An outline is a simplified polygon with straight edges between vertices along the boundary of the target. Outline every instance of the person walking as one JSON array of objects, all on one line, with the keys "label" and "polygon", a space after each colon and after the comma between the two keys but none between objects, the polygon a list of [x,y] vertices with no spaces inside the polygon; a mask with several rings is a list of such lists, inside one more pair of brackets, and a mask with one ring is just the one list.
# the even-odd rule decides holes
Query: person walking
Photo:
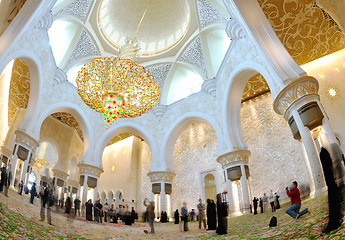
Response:
[{"label": "person walking", "polygon": [[148,207],[148,217],[149,225],[151,229],[151,234],[154,234],[155,233],[154,226],[154,221],[155,215],[154,210],[155,208],[154,203],[155,202],[151,201]]},{"label": "person walking", "polygon": [[259,198],[260,212],[263,213],[263,202],[261,197]]},{"label": "person walking", "polygon": [[4,191],[4,195],[8,197],[8,191],[12,177],[12,172],[11,174],[10,166],[7,170],[6,174],[5,183]]},{"label": "person walking", "polygon": [[23,187],[23,181],[21,181],[18,186],[18,194],[21,195],[22,195]]},{"label": "person walking", "polygon": [[33,183],[33,184],[30,191],[30,203],[33,204],[35,195],[36,193],[36,183]]},{"label": "person walking", "polygon": [[271,206],[272,212],[275,212],[274,195],[271,189],[269,197],[269,201]]},{"label": "person walking", "polygon": [[254,215],[257,215],[257,210],[258,202],[259,200],[255,197],[254,196],[253,203],[254,211]]},{"label": "person walking", "polygon": [[181,211],[182,219],[180,219],[184,222],[183,227],[184,231],[188,231],[188,214],[187,203],[185,202],[183,202],[183,208],[182,206]]},{"label": "person walking", "polygon": [[206,225],[205,212],[205,205],[206,204],[202,203],[202,199],[199,199],[199,204],[197,204],[198,213],[199,229],[201,229],[201,225],[203,221],[204,228],[206,229]]},{"label": "person walking", "polygon": [[79,218],[80,216],[80,204],[81,202],[77,197],[74,201],[75,215],[76,217],[78,212],[78,214]]},{"label": "person walking", "polygon": [[263,212],[266,213],[268,212],[268,197],[267,197],[265,192],[263,198],[262,196],[263,208]]},{"label": "person walking", "polygon": [[290,197],[292,205],[285,210],[286,213],[296,220],[300,217],[307,213],[310,213],[309,209],[307,208],[300,212],[301,204],[300,192],[298,188],[298,183],[295,181],[292,183],[291,190],[287,187],[286,188],[286,192],[289,197]]},{"label": "person walking", "polygon": [[67,197],[65,204],[65,209],[66,207],[65,212],[65,213],[70,214],[70,213],[72,202],[70,198],[71,197]]}]

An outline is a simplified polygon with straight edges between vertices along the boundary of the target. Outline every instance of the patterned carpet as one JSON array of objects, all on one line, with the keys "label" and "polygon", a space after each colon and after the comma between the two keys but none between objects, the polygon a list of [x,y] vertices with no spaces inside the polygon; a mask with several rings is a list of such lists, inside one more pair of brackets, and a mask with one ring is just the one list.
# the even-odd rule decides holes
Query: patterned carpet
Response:
[{"label": "patterned carpet", "polygon": [[[203,230],[199,230],[196,223],[190,223],[191,232],[180,232],[178,226],[171,223],[164,224],[156,223],[156,235],[148,235],[143,233],[143,229],[147,229],[147,223],[140,223],[134,226],[116,225],[119,227],[109,223],[103,224],[87,223],[83,221],[76,220],[73,228],[67,225],[62,225],[58,221],[56,226],[50,226],[37,220],[38,216],[30,217],[19,208],[10,206],[14,200],[6,203],[0,200],[0,239],[96,239],[110,239],[109,235],[103,233],[112,232],[113,239],[215,239],[345,239],[345,224],[335,231],[330,234],[322,235],[322,229],[327,220],[327,196],[324,195],[315,199],[307,200],[302,203],[302,208],[309,207],[311,211],[310,215],[306,215],[295,221],[285,214],[284,210],[286,206],[274,213],[241,216],[229,219],[229,227],[227,235],[219,236],[213,231],[207,232]],[[278,226],[274,228],[268,228],[269,219],[274,215],[278,218]],[[62,222],[56,214],[55,220]],[[90,232],[90,228],[95,229]],[[103,235],[103,238],[98,237]]]}]

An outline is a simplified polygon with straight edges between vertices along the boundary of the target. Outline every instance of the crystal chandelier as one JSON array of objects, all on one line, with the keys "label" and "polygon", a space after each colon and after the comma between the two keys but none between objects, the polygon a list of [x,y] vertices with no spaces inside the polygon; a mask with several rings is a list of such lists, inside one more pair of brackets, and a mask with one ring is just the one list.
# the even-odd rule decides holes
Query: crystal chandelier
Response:
[{"label": "crystal chandelier", "polygon": [[149,112],[156,104],[159,98],[159,86],[144,68],[144,67],[136,64],[133,60],[136,56],[136,53],[139,49],[135,36],[148,9],[146,9],[140,21],[133,38],[127,38],[124,45],[120,51],[121,58],[115,57],[96,58],[89,63],[85,64],[79,72],[76,81],[78,93],[83,101],[91,108],[102,114],[107,129],[119,118],[131,118],[140,116],[145,113]]}]

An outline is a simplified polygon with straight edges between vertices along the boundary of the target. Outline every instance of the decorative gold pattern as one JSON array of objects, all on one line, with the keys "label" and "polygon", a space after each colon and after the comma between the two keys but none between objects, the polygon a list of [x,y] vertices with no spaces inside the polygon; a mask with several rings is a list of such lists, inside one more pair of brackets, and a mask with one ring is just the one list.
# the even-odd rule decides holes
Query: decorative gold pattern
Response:
[{"label": "decorative gold pattern", "polygon": [[4,24],[0,30],[0,36],[6,29],[14,19],[17,15],[26,2],[28,0],[18,0],[14,1],[11,1],[11,2],[9,6]]},{"label": "decorative gold pattern", "polygon": [[249,79],[245,87],[242,97],[242,102],[246,101],[257,96],[267,92],[270,91],[267,83],[263,76],[260,74],[256,74]]},{"label": "decorative gold pattern", "polygon": [[245,149],[240,149],[242,150],[235,150],[224,154],[219,156],[217,159],[217,163],[218,162],[224,167],[234,162],[242,161],[244,164],[248,164],[248,159],[251,153],[249,150]]},{"label": "decorative gold pattern", "polygon": [[61,178],[59,179],[66,180],[68,178],[69,174],[63,171],[56,169],[52,169],[54,177],[57,178]]},{"label": "decorative gold pattern", "polygon": [[168,182],[172,182],[173,179],[176,174],[174,172],[166,171],[153,171],[146,174],[150,177],[151,181],[151,182],[164,181]]},{"label": "decorative gold pattern", "polygon": [[100,176],[104,171],[102,168],[92,165],[83,163],[80,163],[78,164],[79,170],[80,175],[86,175],[84,174],[91,175],[93,177],[99,178]]},{"label": "decorative gold pattern", "polygon": [[276,34],[296,62],[301,65],[319,58],[344,48],[345,46],[345,38],[338,26],[332,18],[314,3],[314,0],[289,0],[285,1],[265,0],[258,0],[258,2]]},{"label": "decorative gold pattern", "polygon": [[24,108],[26,109],[28,104],[30,91],[30,76],[29,69],[26,63],[19,59],[15,59],[13,64],[11,80],[9,94],[8,117],[8,126],[10,126],[14,118],[16,112],[18,108]]},{"label": "decorative gold pattern", "polygon": [[76,119],[70,114],[65,112],[58,112],[51,115],[51,116],[55,118],[65,124],[69,126],[70,127],[74,128],[77,132],[81,140],[84,141],[83,136],[83,134],[80,126]]},{"label": "decorative gold pattern", "polygon": [[308,76],[304,77],[302,77],[294,80],[287,85],[279,92],[274,101],[273,105],[274,109],[278,114],[285,115],[288,109],[298,100],[308,95],[317,95],[318,97],[318,92],[319,86],[318,82],[315,78]]},{"label": "decorative gold pattern", "polygon": [[18,130],[16,130],[15,133],[16,137],[16,141],[20,143],[24,143],[32,148],[32,152],[34,152],[39,145],[39,143],[32,137],[26,133],[22,131]]},{"label": "decorative gold pattern", "polygon": [[[299,65],[304,64],[339,50],[345,48],[345,37],[333,19],[313,2],[315,0],[289,0],[285,1],[267,0],[258,0],[258,2],[276,34],[292,57]],[[268,85],[264,80],[262,76],[258,74],[252,77],[247,84],[242,99],[243,102],[269,91]]]}]

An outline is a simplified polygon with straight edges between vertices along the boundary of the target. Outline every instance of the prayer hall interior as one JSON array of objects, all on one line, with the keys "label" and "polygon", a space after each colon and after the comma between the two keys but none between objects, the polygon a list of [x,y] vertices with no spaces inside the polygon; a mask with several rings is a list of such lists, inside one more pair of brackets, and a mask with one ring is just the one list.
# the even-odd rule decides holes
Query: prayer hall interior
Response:
[{"label": "prayer hall interior", "polygon": [[[69,0],[0,0],[0,165],[1,169],[0,204],[0,239],[11,239],[215,239],[224,237],[228,239],[324,239],[341,238],[345,233],[345,224],[342,220],[345,212],[345,130],[344,126],[345,114],[345,0]],[[207,206],[207,199],[217,200],[218,193],[227,210],[226,223],[227,233],[221,236],[214,230],[199,229],[197,221],[189,216],[189,231],[183,231],[182,223],[174,224],[174,212],[187,204],[188,213],[193,211],[197,217],[199,199]],[[85,220],[88,199],[116,209],[135,210],[137,216],[133,224],[127,226],[124,221],[100,223]],[[291,204],[286,191],[293,181],[297,181],[303,208],[307,207],[311,213],[295,220],[284,212]],[[274,194],[279,197],[280,210],[254,214],[254,199]],[[49,189],[51,225],[40,216],[45,188]],[[144,233],[150,229],[146,214],[151,201],[154,207],[155,234]],[[74,216],[75,199],[80,199],[80,215]],[[268,226],[273,215],[277,217],[278,225],[272,228]],[[331,231],[324,231],[334,218],[337,224]],[[37,188],[32,206],[30,197],[32,188]],[[67,198],[73,214],[66,214]],[[166,213],[168,222],[162,223],[162,212]],[[323,148],[330,158],[319,154]]]}]

